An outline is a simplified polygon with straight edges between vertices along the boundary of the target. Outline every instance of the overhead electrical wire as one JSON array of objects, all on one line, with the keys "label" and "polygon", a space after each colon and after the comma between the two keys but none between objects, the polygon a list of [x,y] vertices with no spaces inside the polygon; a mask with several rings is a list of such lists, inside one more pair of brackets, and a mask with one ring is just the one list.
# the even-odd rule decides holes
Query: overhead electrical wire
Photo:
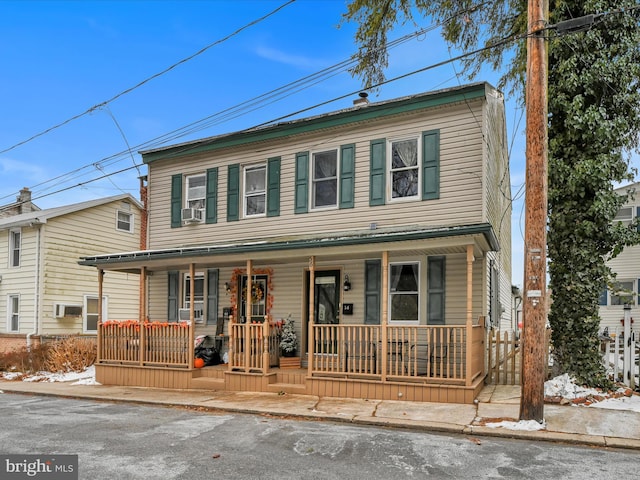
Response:
[{"label": "overhead electrical wire", "polygon": [[91,107],[85,111],[70,118],[7,148],[0,151],[1,154],[8,152],[33,140],[51,132],[102,107],[127,94],[156,78],[160,77],[180,65],[189,61],[205,52],[214,46],[224,42],[246,29],[259,23],[270,17],[296,0],[289,0],[269,13],[247,24],[228,35],[204,47],[195,53],[173,64],[161,71],[147,78],[135,85],[117,94],[109,99]]}]

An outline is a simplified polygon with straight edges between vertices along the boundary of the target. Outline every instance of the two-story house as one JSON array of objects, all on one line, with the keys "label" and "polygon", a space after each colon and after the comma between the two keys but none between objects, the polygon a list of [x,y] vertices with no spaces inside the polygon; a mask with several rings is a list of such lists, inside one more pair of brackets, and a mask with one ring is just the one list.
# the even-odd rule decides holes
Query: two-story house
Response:
[{"label": "two-story house", "polygon": [[[78,265],[78,257],[116,251],[127,251],[140,248],[140,230],[141,204],[128,193],[106,198],[41,210],[29,208],[21,214],[18,208],[10,215],[0,218],[0,319],[0,349],[4,351],[27,346],[44,338],[72,335],[96,335],[98,316],[98,283],[94,270]],[[115,272],[105,280],[102,308],[104,318],[124,319],[139,318],[139,275]],[[22,198],[17,203],[30,202],[30,197],[21,192]]]},{"label": "two-story house", "polygon": [[[170,387],[303,392],[324,395],[471,402],[484,382],[484,324],[510,321],[511,304],[510,186],[503,95],[485,82],[374,103],[361,100],[343,110],[141,152],[149,171],[148,198],[149,230],[147,251],[87,256],[79,262],[106,271],[141,273],[144,294],[140,326],[105,324],[103,348],[95,371],[98,382]],[[216,375],[193,370],[191,338],[204,334],[216,336],[229,362],[208,384],[201,377]],[[294,381],[277,369],[277,338],[281,318],[294,319],[303,370]],[[299,388],[287,390],[285,384],[297,382]]]},{"label": "two-story house", "polygon": [[[621,333],[623,330],[624,306],[628,304],[631,308],[630,313],[631,317],[640,318],[640,244],[631,247],[627,247],[616,257],[608,261],[608,265],[616,275],[615,282],[603,291],[600,297],[600,306],[599,310],[601,331],[606,327],[610,333],[615,333],[617,328]],[[622,222],[627,225],[640,216],[640,183],[636,183],[617,188],[615,192],[620,195],[626,195],[629,191],[634,192],[619,210],[613,222]]]}]

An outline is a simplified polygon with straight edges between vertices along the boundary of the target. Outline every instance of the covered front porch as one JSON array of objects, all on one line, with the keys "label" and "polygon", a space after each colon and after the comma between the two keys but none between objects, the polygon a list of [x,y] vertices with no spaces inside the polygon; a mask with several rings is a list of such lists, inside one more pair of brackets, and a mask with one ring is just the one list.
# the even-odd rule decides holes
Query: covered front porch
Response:
[{"label": "covered front porch", "polygon": [[[184,249],[173,258],[160,258],[140,252],[92,263],[99,271],[100,299],[106,268],[140,273],[140,319],[126,321],[100,320],[98,328],[98,359],[96,365],[96,380],[102,384],[135,385],[148,387],[311,394],[321,396],[464,403],[472,403],[482,388],[485,376],[486,330],[482,296],[483,288],[475,287],[484,276],[484,255],[489,248],[484,234],[440,238],[402,239],[388,243],[382,252],[377,244],[356,245],[360,248],[315,247],[277,257],[271,252],[236,252],[232,256],[211,254],[199,259],[201,253]],[[241,309],[228,282],[219,281],[218,291],[234,305],[214,326],[198,325],[194,282],[188,282],[189,319],[174,321],[152,321],[159,316],[148,313],[154,302],[152,281],[165,282],[162,271],[179,268],[193,280],[198,272],[213,266],[232,272],[245,272],[243,289],[250,293],[255,272],[269,273],[271,307],[258,322],[254,316],[240,317],[241,310],[252,313],[252,295],[247,295]],[[421,306],[419,322],[390,322],[390,281],[390,258],[397,260],[406,256],[425,257],[431,255],[450,256],[450,278],[460,278],[460,285],[455,285],[455,305],[441,324],[430,324]],[[316,276],[321,277],[328,269],[365,261],[377,257],[379,261],[379,306],[379,322],[372,325],[362,313],[328,321],[318,308]],[[283,311],[296,302],[301,306],[294,313],[299,340],[300,368],[282,368],[280,344]],[[194,366],[194,340],[200,333],[212,336],[225,354],[225,364],[200,368]],[[354,292],[337,292],[340,306],[362,296],[353,308],[363,312],[366,287]],[[298,270],[304,271],[303,282],[297,275],[284,287],[270,277],[283,278]],[[352,275],[359,283],[364,278]]]}]

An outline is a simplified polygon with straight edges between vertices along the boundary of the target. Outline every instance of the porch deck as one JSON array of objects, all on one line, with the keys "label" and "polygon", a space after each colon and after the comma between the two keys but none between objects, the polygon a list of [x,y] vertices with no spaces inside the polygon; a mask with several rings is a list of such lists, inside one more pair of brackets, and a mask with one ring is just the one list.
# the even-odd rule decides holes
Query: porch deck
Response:
[{"label": "porch deck", "polygon": [[103,384],[185,389],[200,389],[304,394],[320,396],[441,402],[472,403],[482,388],[485,375],[485,329],[483,320],[476,325],[435,326],[313,325],[310,340],[310,351],[303,359],[306,369],[282,369],[277,366],[278,328],[266,322],[262,324],[230,324],[229,364],[193,369],[193,334],[191,325],[161,324],[149,326],[106,324],[99,327],[99,353],[96,365],[96,380]]}]

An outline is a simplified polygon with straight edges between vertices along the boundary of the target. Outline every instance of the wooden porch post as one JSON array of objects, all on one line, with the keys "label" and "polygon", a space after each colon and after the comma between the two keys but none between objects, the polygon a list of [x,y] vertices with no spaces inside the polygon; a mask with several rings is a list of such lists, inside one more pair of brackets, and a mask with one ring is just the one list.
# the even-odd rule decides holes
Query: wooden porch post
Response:
[{"label": "wooden porch post", "polygon": [[382,302],[381,306],[382,310],[381,321],[381,371],[381,378],[382,382],[386,382],[387,371],[388,339],[388,272],[389,264],[388,251],[382,251],[382,278],[381,284]]},{"label": "wooden porch post", "polygon": [[[139,310],[139,336],[138,340],[139,350],[138,354],[139,362],[140,366],[143,366],[145,361],[144,354],[146,350],[146,334],[147,332],[144,327],[144,323],[145,317],[143,316],[144,308],[141,306]],[[146,302],[146,296],[141,294],[143,293],[142,285],[146,280],[146,271],[145,267],[141,267],[141,273],[140,298],[139,303],[142,304]]]},{"label": "wooden porch post", "polygon": [[[191,263],[189,268],[190,276],[190,312],[189,335],[189,352],[191,352],[194,347],[195,333],[195,307],[194,303],[195,291],[195,263]],[[194,369],[194,355],[190,354],[188,359],[189,365],[189,369]]]},{"label": "wooden porch post", "polygon": [[467,245],[467,276],[466,321],[466,337],[465,380],[466,386],[471,386],[473,371],[472,364],[472,348],[473,344],[472,340],[473,320],[473,263],[475,259],[473,252],[473,245]]},{"label": "wooden porch post", "polygon": [[147,307],[146,303],[147,277],[147,272],[146,267],[142,266],[140,273],[139,296],[139,323],[143,323],[146,318],[146,311]]},{"label": "wooden porch post", "polygon": [[101,359],[102,328],[101,326],[103,321],[102,310],[102,304],[103,282],[104,272],[102,269],[98,269],[98,322],[97,337],[96,341],[97,345],[97,358],[99,362]]},{"label": "wooden porch post", "polygon": [[309,302],[308,309],[309,313],[308,328],[308,375],[311,376],[313,368],[314,350],[314,330],[315,314],[314,310],[315,298],[315,256],[311,256],[309,259]]},{"label": "wooden porch post", "polygon": [[[252,303],[251,305],[252,273],[252,262],[249,258],[246,263],[247,280],[246,284],[245,307],[244,341],[244,347],[245,361],[244,359],[245,373],[250,370],[251,341],[250,337],[251,313]],[[240,298],[242,298],[242,292],[240,292]],[[241,287],[241,280],[239,283],[239,287]]]}]

